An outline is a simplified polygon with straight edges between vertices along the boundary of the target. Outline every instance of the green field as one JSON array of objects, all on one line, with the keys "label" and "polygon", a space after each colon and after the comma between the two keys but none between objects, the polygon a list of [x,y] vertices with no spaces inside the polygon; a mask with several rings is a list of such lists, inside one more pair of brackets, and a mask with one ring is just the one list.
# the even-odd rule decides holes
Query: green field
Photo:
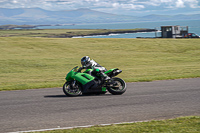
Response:
[{"label": "green field", "polygon": [[37,88],[60,87],[64,84],[66,73],[75,66],[80,65],[80,59],[87,54],[89,56],[100,64],[108,69],[114,68],[116,67],[124,71],[119,76],[127,82],[149,81],[184,78],[191,78],[200,77],[200,39],[105,39],[77,38],[44,38],[22,37],[0,37],[0,45],[1,49],[0,56],[0,90],[13,90]]},{"label": "green field", "polygon": [[40,132],[41,133],[149,133],[174,133],[199,133],[200,131],[200,117],[198,116],[192,116],[190,117],[182,117],[174,119],[167,120],[153,121],[145,122],[141,122],[129,124],[124,124],[105,126],[95,126],[88,128],[77,128],[65,130],[59,130]]}]

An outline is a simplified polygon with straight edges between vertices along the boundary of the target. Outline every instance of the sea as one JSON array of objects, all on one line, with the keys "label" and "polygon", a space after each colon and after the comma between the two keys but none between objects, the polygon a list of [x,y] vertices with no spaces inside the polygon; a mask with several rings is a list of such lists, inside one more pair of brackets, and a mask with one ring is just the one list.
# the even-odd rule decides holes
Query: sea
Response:
[{"label": "sea", "polygon": [[[36,28],[39,29],[129,29],[142,28],[155,29],[160,30],[160,27],[163,26],[173,26],[177,25],[184,26],[188,26],[189,31],[187,32],[192,33],[194,33],[198,35],[200,35],[200,20],[183,20],[179,21],[166,21],[150,22],[146,22],[122,23],[118,23],[100,24],[76,24],[68,25],[50,26],[40,26]],[[150,37],[151,38],[157,36],[157,37],[161,36],[161,34],[160,32],[154,33],[156,32],[140,32],[136,33],[132,33],[116,34],[103,35],[91,36],[83,36],[85,37],[79,36],[73,38],[133,38],[142,37],[146,38]]]}]

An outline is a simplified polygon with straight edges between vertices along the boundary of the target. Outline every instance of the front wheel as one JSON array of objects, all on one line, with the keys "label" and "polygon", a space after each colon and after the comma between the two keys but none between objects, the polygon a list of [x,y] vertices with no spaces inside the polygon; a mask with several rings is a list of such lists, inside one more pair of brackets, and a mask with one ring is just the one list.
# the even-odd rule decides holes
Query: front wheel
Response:
[{"label": "front wheel", "polygon": [[125,81],[123,79],[115,77],[116,78],[112,78],[111,81],[112,84],[109,85],[109,87],[107,87],[107,89],[111,94],[115,95],[119,95],[123,94],[126,90],[127,89]]},{"label": "front wheel", "polygon": [[70,82],[66,82],[63,86],[63,92],[68,96],[74,97],[75,96],[79,96],[81,93],[80,85],[75,82],[77,81],[74,81]]}]

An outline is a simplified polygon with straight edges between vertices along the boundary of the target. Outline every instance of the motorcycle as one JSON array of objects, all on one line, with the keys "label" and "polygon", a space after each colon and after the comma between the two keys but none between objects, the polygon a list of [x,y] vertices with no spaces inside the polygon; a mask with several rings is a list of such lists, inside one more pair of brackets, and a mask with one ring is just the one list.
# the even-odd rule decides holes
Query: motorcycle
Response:
[{"label": "motorcycle", "polygon": [[127,89],[125,81],[123,79],[116,77],[114,76],[116,76],[122,72],[122,70],[120,70],[117,68],[111,69],[105,72],[104,73],[108,75],[111,78],[107,81],[103,80],[102,77],[97,76],[93,73],[93,69],[87,69],[83,72],[79,71],[79,67],[77,66],[76,65],[66,76],[66,81],[64,85],[63,86],[63,92],[68,96],[77,96],[87,94],[105,94],[107,91],[114,95],[119,95],[123,94],[126,90]]}]

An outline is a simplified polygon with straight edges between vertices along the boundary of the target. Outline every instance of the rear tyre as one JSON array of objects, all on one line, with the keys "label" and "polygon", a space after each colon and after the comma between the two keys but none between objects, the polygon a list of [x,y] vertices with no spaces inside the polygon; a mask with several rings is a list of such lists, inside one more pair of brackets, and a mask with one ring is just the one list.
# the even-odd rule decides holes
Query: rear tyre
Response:
[{"label": "rear tyre", "polygon": [[111,94],[115,95],[119,95],[123,94],[126,90],[127,89],[125,81],[123,79],[115,77],[116,78],[113,78],[111,79],[113,83],[113,84],[110,85],[107,89]]},{"label": "rear tyre", "polygon": [[72,97],[79,96],[81,93],[81,89],[79,84],[78,84],[74,81],[72,82],[66,82],[63,86],[63,92],[68,96]]}]

